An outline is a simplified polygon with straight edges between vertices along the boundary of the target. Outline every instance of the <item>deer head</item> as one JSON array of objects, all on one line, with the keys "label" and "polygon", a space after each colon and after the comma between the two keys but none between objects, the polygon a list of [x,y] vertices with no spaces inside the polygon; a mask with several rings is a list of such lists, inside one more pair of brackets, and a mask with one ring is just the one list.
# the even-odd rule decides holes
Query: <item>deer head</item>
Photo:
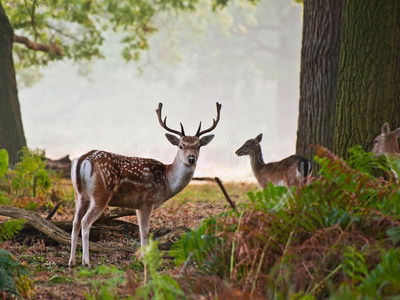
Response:
[{"label": "deer head", "polygon": [[263,136],[263,135],[261,132],[256,138],[247,140],[236,152],[237,155],[240,156],[248,155],[252,155],[254,154],[256,149],[261,141]]},{"label": "deer head", "polygon": [[373,147],[371,151],[377,155],[388,154],[400,154],[400,152],[397,139],[400,137],[400,127],[393,131],[390,131],[390,127],[389,127],[388,123],[384,123],[382,127],[381,128],[381,134],[376,137],[374,141]]},{"label": "deer head", "polygon": [[[217,115],[216,119],[213,119],[213,125],[209,128],[205,130],[201,131],[201,121],[197,131],[194,136],[186,136],[184,130],[182,123],[180,123],[181,129],[180,131],[171,129],[167,126],[166,122],[167,116],[162,121],[162,103],[159,103],[158,109],[156,111],[160,125],[169,132],[173,133],[174,135],[166,133],[166,137],[172,145],[178,146],[179,149],[177,157],[187,166],[192,166],[196,165],[199,154],[200,147],[205,146],[210,143],[214,136],[213,134],[202,137],[200,136],[211,131],[216,127],[219,121],[220,117],[220,112],[222,105],[217,102],[216,104],[217,110]],[[180,137],[174,136],[176,135]]]}]

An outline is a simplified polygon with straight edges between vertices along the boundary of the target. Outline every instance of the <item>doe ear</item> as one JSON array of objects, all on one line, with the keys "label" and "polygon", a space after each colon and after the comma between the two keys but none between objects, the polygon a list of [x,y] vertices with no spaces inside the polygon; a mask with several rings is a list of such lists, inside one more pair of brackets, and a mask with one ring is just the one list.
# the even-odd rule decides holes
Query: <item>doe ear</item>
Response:
[{"label": "doe ear", "polygon": [[178,146],[180,142],[180,139],[177,137],[171,134],[166,133],[165,135],[166,137],[172,145]]},{"label": "doe ear", "polygon": [[209,144],[215,136],[215,135],[212,134],[210,135],[205,136],[200,139],[200,146],[205,146]]},{"label": "doe ear", "polygon": [[263,137],[263,135],[261,132],[255,139],[257,143],[260,143]]},{"label": "doe ear", "polygon": [[393,132],[395,133],[397,138],[400,138],[400,128],[398,128]]},{"label": "doe ear", "polygon": [[386,121],[381,128],[381,132],[384,136],[388,136],[390,132],[390,128],[388,123]]}]

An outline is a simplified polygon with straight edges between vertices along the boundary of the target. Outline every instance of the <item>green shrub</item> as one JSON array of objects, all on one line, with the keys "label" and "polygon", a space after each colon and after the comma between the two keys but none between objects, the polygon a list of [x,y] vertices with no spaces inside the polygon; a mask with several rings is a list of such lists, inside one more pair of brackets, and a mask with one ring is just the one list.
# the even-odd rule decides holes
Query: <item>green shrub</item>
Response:
[{"label": "green shrub", "polygon": [[37,150],[30,150],[27,148],[22,148],[21,161],[17,163],[12,173],[11,180],[11,190],[16,197],[25,195],[34,197],[47,194],[51,186],[52,182],[50,176],[50,171],[45,169],[46,164],[44,151],[36,149]]},{"label": "green shrub", "polygon": [[6,179],[5,175],[6,175],[8,171],[9,161],[9,157],[7,151],[4,149],[0,149],[0,182],[3,181],[7,180]]},{"label": "green shrub", "polygon": [[8,155],[5,149],[0,149],[0,204],[12,205],[21,208],[32,210],[43,207],[52,209],[53,205],[49,200],[53,199],[55,195],[60,198],[65,196],[63,192],[59,187],[59,176],[52,170],[45,169],[46,163],[43,150],[31,150],[27,148],[22,148],[21,159],[15,166],[13,170],[8,169]]}]

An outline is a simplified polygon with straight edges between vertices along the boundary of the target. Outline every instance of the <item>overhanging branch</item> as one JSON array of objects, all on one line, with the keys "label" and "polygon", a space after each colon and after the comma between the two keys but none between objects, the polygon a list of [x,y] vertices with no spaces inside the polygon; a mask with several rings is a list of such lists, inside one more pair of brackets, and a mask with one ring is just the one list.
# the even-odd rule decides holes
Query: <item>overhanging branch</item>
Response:
[{"label": "overhanging branch", "polygon": [[17,43],[23,44],[29,49],[31,49],[37,51],[41,51],[51,53],[53,53],[59,56],[63,56],[63,51],[60,45],[52,43],[50,44],[45,44],[37,43],[28,39],[28,38],[22,36],[14,35],[14,42]]}]

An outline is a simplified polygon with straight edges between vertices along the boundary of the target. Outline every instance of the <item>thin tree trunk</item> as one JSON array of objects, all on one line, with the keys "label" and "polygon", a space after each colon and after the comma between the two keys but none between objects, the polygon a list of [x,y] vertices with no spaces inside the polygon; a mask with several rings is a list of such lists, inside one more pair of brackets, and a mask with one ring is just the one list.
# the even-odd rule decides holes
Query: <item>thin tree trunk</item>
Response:
[{"label": "thin tree trunk", "polygon": [[14,165],[18,160],[18,153],[26,144],[20,110],[14,65],[12,56],[13,40],[14,35],[12,28],[0,1],[0,149],[3,148],[9,152],[10,165]]},{"label": "thin tree trunk", "polygon": [[334,125],[338,71],[340,47],[340,37],[342,0],[337,0],[333,1],[329,0],[304,0],[303,35],[301,57],[300,90],[299,115],[297,136],[296,153],[304,155],[309,159],[312,159],[314,152],[309,146],[311,144],[318,144],[326,147],[332,150],[333,143]]},{"label": "thin tree trunk", "polygon": [[365,150],[370,150],[375,136],[380,133],[380,128],[384,122],[389,122],[392,128],[397,128],[400,124],[400,2],[396,0],[375,1],[363,0],[344,0],[343,7],[342,32],[342,39],[337,100],[334,142],[333,152],[343,157],[347,157],[349,148],[358,144],[362,145]]}]

